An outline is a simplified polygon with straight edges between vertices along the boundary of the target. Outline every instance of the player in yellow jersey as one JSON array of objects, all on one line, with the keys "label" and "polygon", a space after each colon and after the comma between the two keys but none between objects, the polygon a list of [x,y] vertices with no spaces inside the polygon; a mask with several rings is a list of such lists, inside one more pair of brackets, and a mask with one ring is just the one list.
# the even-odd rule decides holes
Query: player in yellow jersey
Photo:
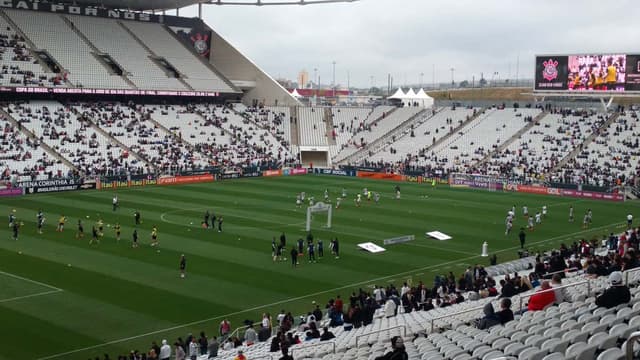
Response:
[{"label": "player in yellow jersey", "polygon": [[158,245],[157,231],[157,227],[154,225],[152,229],[151,236],[151,246],[154,247]]},{"label": "player in yellow jersey", "polygon": [[64,230],[64,226],[66,222],[67,218],[63,215],[61,215],[60,219],[59,217],[58,225],[56,231],[61,232]]}]

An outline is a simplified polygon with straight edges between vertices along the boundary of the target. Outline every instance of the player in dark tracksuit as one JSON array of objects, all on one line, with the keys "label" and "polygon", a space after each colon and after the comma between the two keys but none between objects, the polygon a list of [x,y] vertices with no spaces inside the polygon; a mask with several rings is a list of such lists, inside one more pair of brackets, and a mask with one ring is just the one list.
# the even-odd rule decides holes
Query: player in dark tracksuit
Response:
[{"label": "player in dark tracksuit", "polygon": [[321,239],[319,239],[317,243],[318,255],[319,258],[322,258],[323,256],[323,243]]},{"label": "player in dark tracksuit", "polygon": [[295,246],[293,246],[290,253],[291,255],[291,257],[292,267],[296,267],[298,263],[298,259],[297,261],[298,256],[298,252]]},{"label": "player in dark tracksuit", "polygon": [[310,264],[313,260],[314,263],[316,261],[315,256],[315,247],[313,242],[311,241],[312,242],[308,242],[308,246],[307,251],[308,249],[308,257]]}]

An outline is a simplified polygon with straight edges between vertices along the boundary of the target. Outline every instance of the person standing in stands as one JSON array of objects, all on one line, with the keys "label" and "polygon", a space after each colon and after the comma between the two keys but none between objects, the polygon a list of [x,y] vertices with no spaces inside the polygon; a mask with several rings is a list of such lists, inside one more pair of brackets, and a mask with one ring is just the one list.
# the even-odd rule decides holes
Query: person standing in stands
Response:
[{"label": "person standing in stands", "polygon": [[613,308],[621,304],[628,303],[631,297],[629,289],[626,285],[623,284],[623,277],[621,271],[613,271],[609,276],[610,287],[604,291],[601,295],[596,298],[596,305],[601,306],[599,307]]}]

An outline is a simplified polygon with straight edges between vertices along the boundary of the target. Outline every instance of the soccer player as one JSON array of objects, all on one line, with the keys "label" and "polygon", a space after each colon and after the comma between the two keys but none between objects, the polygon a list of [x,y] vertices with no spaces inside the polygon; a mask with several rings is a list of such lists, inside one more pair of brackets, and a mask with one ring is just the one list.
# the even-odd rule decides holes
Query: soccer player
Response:
[{"label": "soccer player", "polygon": [[84,232],[83,225],[81,219],[78,219],[77,226],[77,228],[76,239],[80,239],[84,238]]},{"label": "soccer player", "polygon": [[116,235],[116,239],[118,243],[119,242],[121,237],[121,227],[119,223],[117,221],[114,226],[114,230]]},{"label": "soccer player", "polygon": [[112,202],[112,210],[115,211],[119,208],[119,202],[117,194],[116,193],[113,197]]},{"label": "soccer player", "polygon": [[59,219],[58,225],[56,231],[61,232],[64,230],[64,226],[67,219],[66,218],[64,215],[61,215],[61,217]]},{"label": "soccer player", "polygon": [[342,188],[342,196],[340,197],[344,198],[347,197],[347,193],[346,188]]},{"label": "soccer player", "polygon": [[547,217],[547,207],[545,204],[542,208],[542,217],[545,218]]},{"label": "soccer player", "polygon": [[535,216],[535,220],[536,224],[541,224],[541,214],[538,210],[538,212],[536,212]]},{"label": "soccer player", "polygon": [[286,249],[286,236],[284,232],[282,232],[282,234],[280,236],[280,244],[283,249]]},{"label": "soccer player", "polygon": [[12,224],[13,237],[12,237],[14,241],[18,241],[18,237],[20,225],[19,221],[16,219],[15,218]]},{"label": "soccer player", "polygon": [[592,222],[592,210],[589,208],[587,212],[589,224],[593,223]]},{"label": "soccer player", "polygon": [[296,206],[297,208],[301,208],[302,204],[302,201],[301,196],[299,193],[296,197]]},{"label": "soccer player", "polygon": [[633,216],[630,212],[627,216],[627,229],[631,229],[632,228]]},{"label": "soccer player", "polygon": [[38,233],[41,234],[43,233],[42,229],[44,224],[45,218],[41,208],[38,212],[37,215],[37,223]]},{"label": "soccer player", "polygon": [[103,229],[104,225],[103,220],[100,218],[99,218],[97,223],[98,227],[98,236],[101,237],[104,235]]},{"label": "soccer player", "polygon": [[528,208],[525,204],[522,209],[523,209],[523,216],[526,218],[530,217],[529,216]]},{"label": "soccer player", "polygon": [[528,219],[528,227],[530,231],[533,231],[534,229],[534,218],[531,216],[529,216]]},{"label": "soccer player", "polygon": [[222,216],[219,216],[217,222],[218,220],[218,232],[222,232],[223,230],[223,222],[224,220]]},{"label": "soccer player", "polygon": [[15,215],[16,211],[14,208],[11,213],[10,213],[8,218],[9,220],[9,225],[7,225],[11,228],[13,228],[14,223],[16,222],[16,218]]},{"label": "soccer player", "polygon": [[511,209],[511,211],[515,217],[515,215],[516,208],[515,204],[514,204]]},{"label": "soccer player", "polygon": [[139,211],[137,209],[134,213],[135,226],[140,225],[141,221],[141,215]]},{"label": "soccer player", "polygon": [[356,197],[355,202],[357,207],[360,207],[361,201],[361,194],[358,193]]},{"label": "soccer player", "polygon": [[151,236],[151,246],[153,247],[158,246],[158,234],[157,227],[154,225],[152,229]]},{"label": "soccer player", "polygon": [[570,206],[569,211],[569,222],[574,222],[574,210],[573,206]]},{"label": "soccer player", "polygon": [[307,248],[308,254],[308,258],[310,264],[313,260],[314,264],[316,262],[315,253],[315,246],[313,242],[313,240],[309,241],[308,240]]},{"label": "soccer player", "polygon": [[523,227],[522,229],[521,227],[519,234],[519,238],[521,246],[521,249],[524,249],[524,245],[526,240],[526,234]]},{"label": "soccer player", "polygon": [[134,231],[132,235],[132,246],[133,248],[137,248],[138,246],[138,236],[137,229],[134,229]]},{"label": "soccer player", "polygon": [[585,213],[584,217],[583,218],[583,223],[582,228],[588,228],[589,224],[589,217],[588,213]]},{"label": "soccer player", "polygon": [[313,206],[315,202],[314,198],[312,195],[308,200],[309,206]]},{"label": "soccer player", "polygon": [[184,254],[182,254],[180,258],[179,265],[180,273],[180,277],[184,279],[186,275],[186,259]]},{"label": "soccer player", "polygon": [[380,194],[377,192],[375,192],[374,195],[374,201],[377,205],[379,202],[380,198]]},{"label": "soccer player", "polygon": [[209,228],[209,222],[210,214],[209,210],[206,210],[205,215],[204,213],[204,218],[203,223],[205,228]]},{"label": "soccer player", "polygon": [[99,235],[98,230],[96,227],[96,225],[93,225],[92,228],[92,237],[90,241],[89,242],[90,245],[94,243],[92,242],[96,242],[96,244],[99,244],[100,240],[99,239]]},{"label": "soccer player", "polygon": [[324,201],[327,202],[329,201],[329,193],[328,189],[325,189],[324,194]]},{"label": "soccer player", "polygon": [[300,193],[301,201],[305,201],[306,195],[306,193],[304,192],[302,192]]},{"label": "soccer player", "polygon": [[303,254],[303,250],[304,242],[302,238],[299,238],[297,242],[298,248],[297,250],[298,254]]},{"label": "soccer player", "polygon": [[215,230],[215,226],[217,218],[215,214],[216,213],[212,211],[211,216],[211,228]]},{"label": "soccer player", "polygon": [[505,235],[507,235],[511,232],[513,224],[512,223],[511,219],[507,218],[506,223]]},{"label": "soccer player", "polygon": [[296,267],[299,264],[297,259],[298,257],[298,252],[295,246],[292,246],[290,253],[291,257],[292,267]]},{"label": "soccer player", "polygon": [[369,201],[370,202],[372,198],[372,193],[371,191],[367,191],[367,201]]},{"label": "soccer player", "polygon": [[318,257],[319,259],[323,257],[324,253],[323,247],[323,243],[321,239],[318,239],[317,246],[318,253]]},{"label": "soccer player", "polygon": [[339,259],[339,244],[338,239],[336,236],[333,241],[333,250],[336,259]]},{"label": "soccer player", "polygon": [[400,198],[400,189],[399,185],[397,185],[395,186],[396,200],[399,200]]},{"label": "soccer player", "polygon": [[340,208],[342,198],[340,197],[339,196],[336,200],[336,204],[335,208],[338,209]]},{"label": "soccer player", "polygon": [[272,240],[271,248],[272,250],[272,258],[274,262],[277,260],[278,247],[276,246],[276,242],[275,235]]}]

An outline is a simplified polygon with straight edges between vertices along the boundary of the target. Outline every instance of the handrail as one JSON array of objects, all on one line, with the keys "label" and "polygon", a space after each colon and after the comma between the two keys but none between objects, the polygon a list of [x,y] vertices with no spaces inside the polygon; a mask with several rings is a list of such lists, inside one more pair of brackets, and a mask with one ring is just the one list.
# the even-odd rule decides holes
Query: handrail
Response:
[{"label": "handrail", "polygon": [[633,358],[633,346],[634,342],[640,340],[640,331],[637,331],[632,333],[629,337],[626,342],[625,355],[625,359],[630,360],[634,359]]},{"label": "handrail", "polygon": [[580,281],[560,286],[554,287],[529,294],[520,296],[519,301],[519,311],[522,311],[523,299],[528,298],[529,298],[534,295],[553,291],[560,289],[576,286],[576,285],[580,285],[586,283],[587,285],[587,296],[589,296],[591,292],[591,282],[588,280],[582,280],[584,281]]},{"label": "handrail", "polygon": [[546,273],[542,275],[542,278],[546,278],[551,277],[556,274],[570,272],[577,271],[581,269],[577,267],[573,267],[571,268],[570,268],[553,272],[550,273]]},{"label": "handrail", "polygon": [[264,354],[266,355],[261,355],[257,357],[252,357],[252,360],[267,359],[267,358],[271,360],[273,360],[273,356],[268,354]]},{"label": "handrail", "polygon": [[323,342],[322,341],[315,343],[311,344],[301,347],[295,348],[291,347],[291,354],[292,358],[295,352],[299,350],[304,350],[309,348],[322,346],[327,345],[331,345],[332,347],[332,353],[336,354],[336,345],[335,341],[327,341]]},{"label": "handrail", "polygon": [[486,304],[480,307],[477,307],[465,310],[450,314],[438,316],[430,319],[431,327],[431,331],[429,332],[433,333],[435,329],[435,321],[438,320],[448,318],[475,311],[482,310]]},{"label": "handrail", "polygon": [[404,330],[403,333],[403,337],[406,336],[406,326],[404,325],[397,325],[389,328],[383,329],[382,329],[363,334],[356,336],[356,348],[358,347],[359,343],[359,339],[365,336],[367,336],[385,331],[387,331],[398,328],[402,328]]}]

